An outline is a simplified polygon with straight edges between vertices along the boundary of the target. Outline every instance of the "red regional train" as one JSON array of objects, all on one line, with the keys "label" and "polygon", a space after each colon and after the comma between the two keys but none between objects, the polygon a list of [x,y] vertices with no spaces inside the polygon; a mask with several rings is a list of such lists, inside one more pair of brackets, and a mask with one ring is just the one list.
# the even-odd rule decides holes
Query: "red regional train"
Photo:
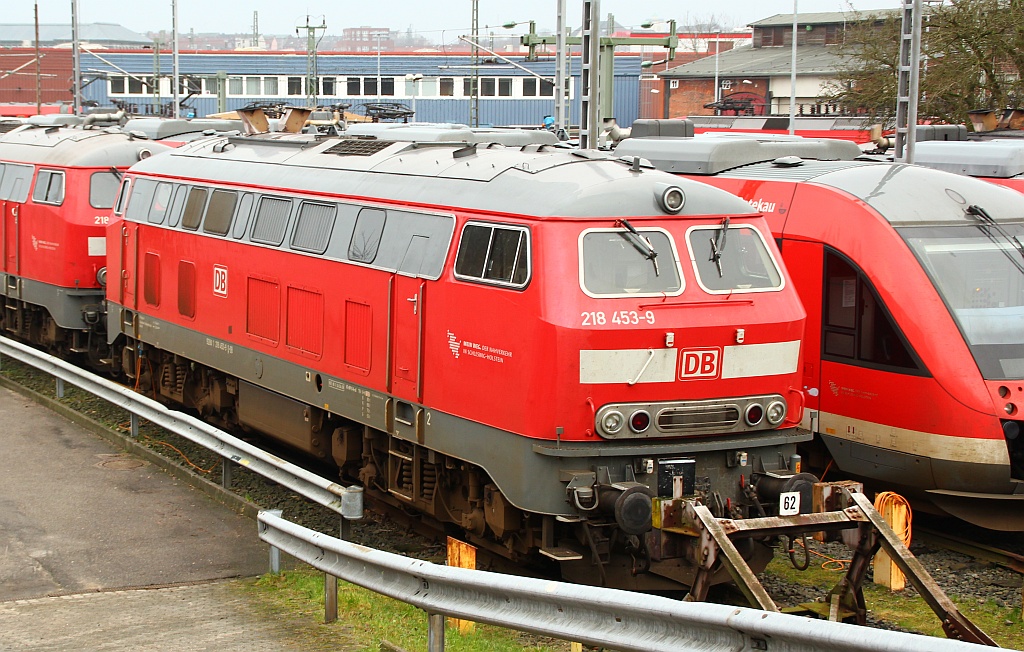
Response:
[{"label": "red regional train", "polygon": [[0,283],[4,297],[3,330],[59,353],[90,353],[94,363],[104,356],[106,350],[103,277],[106,269],[106,229],[124,170],[137,161],[168,148],[163,145],[95,126],[73,130],[56,127],[22,126],[0,137]]},{"label": "red regional train", "polygon": [[819,469],[832,461],[842,471],[905,493],[920,504],[993,529],[1024,531],[1024,439],[1021,435],[1024,386],[1024,202],[1019,194],[975,179],[917,166],[858,160],[859,149],[847,141],[784,139],[773,142],[736,138],[638,138],[621,141],[615,154],[645,158],[659,168],[730,191],[765,213],[808,314],[802,383],[808,394],[803,425],[816,433],[816,448],[803,450]]},{"label": "red regional train", "polygon": [[[139,162],[127,172],[107,235],[109,343],[121,370],[142,390],[194,409],[228,429],[267,434],[339,468],[343,477],[361,482],[371,497],[426,514],[460,529],[472,542],[508,556],[555,560],[568,580],[647,590],[690,586],[696,572],[685,551],[660,547],[652,530],[652,496],[697,495],[717,515],[735,518],[776,512],[780,491],[809,493],[813,475],[796,473],[796,444],[811,437],[795,428],[802,416],[801,341],[805,316],[763,217],[730,193],[600,154],[537,144],[511,148],[475,142],[469,130],[448,129],[433,136],[418,128],[356,139],[274,135],[206,138]],[[756,570],[772,552],[762,541],[746,540],[740,546]],[[418,134],[416,142],[403,141],[402,132]],[[721,569],[712,581],[729,581]]]}]

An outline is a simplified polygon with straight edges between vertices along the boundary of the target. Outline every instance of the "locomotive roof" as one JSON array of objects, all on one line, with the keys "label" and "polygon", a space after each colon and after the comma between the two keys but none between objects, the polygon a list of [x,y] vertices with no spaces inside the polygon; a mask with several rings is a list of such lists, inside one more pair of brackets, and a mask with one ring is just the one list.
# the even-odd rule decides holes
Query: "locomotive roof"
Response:
[{"label": "locomotive roof", "polygon": [[283,136],[208,138],[135,164],[134,171],[191,179],[365,198],[377,198],[429,205],[463,208],[537,216],[611,217],[664,214],[657,200],[667,186],[679,186],[687,196],[681,215],[752,213],[749,204],[723,191],[648,168],[631,165],[602,152],[582,151],[536,144],[518,147],[478,143],[399,142],[385,139],[381,138],[344,138],[314,139]]},{"label": "locomotive roof", "polygon": [[861,154],[860,148],[851,141],[832,139],[806,139],[798,137],[761,136],[749,134],[714,134],[691,138],[661,137],[628,138],[616,145],[616,153],[620,156],[639,156],[646,159],[659,169],[681,174],[717,174],[740,166],[794,156],[802,158],[827,161],[852,160]]},{"label": "locomotive roof", "polygon": [[141,157],[169,149],[166,145],[139,140],[116,129],[89,129],[58,127],[41,127],[24,126],[0,136],[0,161],[4,161],[64,167],[126,167],[138,161]]},{"label": "locomotive roof", "polygon": [[994,139],[983,141],[938,141],[918,142],[915,147],[915,163],[924,166],[970,176],[981,177],[1008,178],[1024,174],[1024,142],[1011,139]]}]

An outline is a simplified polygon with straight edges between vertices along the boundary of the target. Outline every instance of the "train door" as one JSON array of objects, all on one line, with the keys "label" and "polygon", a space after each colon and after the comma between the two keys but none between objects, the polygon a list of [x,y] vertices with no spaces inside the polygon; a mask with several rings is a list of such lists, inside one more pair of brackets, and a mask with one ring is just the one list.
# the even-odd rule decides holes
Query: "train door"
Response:
[{"label": "train door", "polygon": [[806,311],[807,317],[803,342],[803,362],[802,385],[805,395],[804,427],[812,428],[812,422],[820,404],[821,382],[821,327],[823,319],[822,285],[823,269],[823,248],[821,243],[787,239],[782,239],[781,248],[785,264]]},{"label": "train door", "polygon": [[0,182],[0,196],[3,200],[2,228],[3,232],[3,260],[4,270],[9,274],[16,275],[20,274],[20,227],[22,218],[21,213],[27,200],[29,188],[34,168],[31,166],[7,164]]},{"label": "train door", "polygon": [[408,276],[400,273],[393,276],[392,295],[392,313],[391,336],[392,348],[391,391],[396,397],[414,402],[420,402],[422,397],[422,345],[425,304],[425,284],[423,280],[414,276]]},{"label": "train door", "polygon": [[120,280],[118,296],[119,303],[127,308],[136,309],[137,271],[137,254],[138,224],[124,219],[120,224],[121,233],[120,254],[121,263],[120,270]]}]

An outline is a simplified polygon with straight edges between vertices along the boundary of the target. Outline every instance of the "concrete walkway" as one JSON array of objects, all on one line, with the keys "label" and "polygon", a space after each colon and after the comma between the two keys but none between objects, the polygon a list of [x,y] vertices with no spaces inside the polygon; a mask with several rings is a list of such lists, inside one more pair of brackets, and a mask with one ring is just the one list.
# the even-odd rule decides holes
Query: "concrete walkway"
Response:
[{"label": "concrete walkway", "polygon": [[6,388],[0,390],[0,651],[61,650],[233,651],[345,649],[345,640],[321,648],[309,622],[294,622],[288,614],[259,613],[240,579],[267,572],[269,549],[257,536],[257,524],[137,456],[119,451],[109,442]]}]

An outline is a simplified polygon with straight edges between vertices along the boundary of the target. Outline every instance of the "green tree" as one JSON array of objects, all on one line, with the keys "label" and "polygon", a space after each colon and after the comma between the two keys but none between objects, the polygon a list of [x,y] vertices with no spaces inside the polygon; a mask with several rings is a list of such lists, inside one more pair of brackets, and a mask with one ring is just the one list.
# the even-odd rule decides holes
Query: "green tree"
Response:
[{"label": "green tree", "polygon": [[[997,109],[1016,106],[1023,98],[1019,71],[1024,71],[1024,0],[955,0],[925,7],[922,40],[922,73],[920,81],[919,117],[945,122],[960,123],[969,121],[967,112],[974,109]],[[843,48],[844,62],[824,96],[852,112],[865,112],[879,119],[890,118],[895,114],[901,20],[899,11],[879,21],[861,21],[848,30]]]}]

